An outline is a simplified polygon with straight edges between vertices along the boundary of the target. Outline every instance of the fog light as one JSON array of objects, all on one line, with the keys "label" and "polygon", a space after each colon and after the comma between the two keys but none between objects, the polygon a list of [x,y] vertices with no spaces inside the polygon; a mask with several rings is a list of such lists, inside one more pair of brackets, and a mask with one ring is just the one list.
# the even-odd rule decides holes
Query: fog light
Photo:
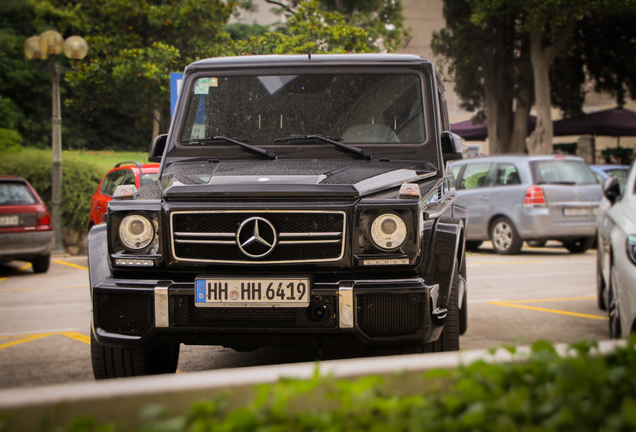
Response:
[{"label": "fog light", "polygon": [[407,258],[400,258],[396,259],[367,259],[363,260],[363,265],[408,265],[409,263],[409,259]]},{"label": "fog light", "polygon": [[154,262],[153,260],[145,259],[116,259],[115,262],[116,265],[135,266],[154,266]]}]

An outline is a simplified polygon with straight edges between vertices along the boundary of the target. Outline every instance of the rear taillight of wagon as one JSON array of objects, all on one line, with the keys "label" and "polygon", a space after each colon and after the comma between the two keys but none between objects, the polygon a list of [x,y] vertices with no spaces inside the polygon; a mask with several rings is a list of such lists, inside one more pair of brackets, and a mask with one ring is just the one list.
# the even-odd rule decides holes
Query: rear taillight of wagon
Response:
[{"label": "rear taillight of wagon", "polygon": [[537,185],[533,185],[527,189],[524,201],[524,205],[531,206],[546,206],[546,201],[544,193],[542,187]]}]

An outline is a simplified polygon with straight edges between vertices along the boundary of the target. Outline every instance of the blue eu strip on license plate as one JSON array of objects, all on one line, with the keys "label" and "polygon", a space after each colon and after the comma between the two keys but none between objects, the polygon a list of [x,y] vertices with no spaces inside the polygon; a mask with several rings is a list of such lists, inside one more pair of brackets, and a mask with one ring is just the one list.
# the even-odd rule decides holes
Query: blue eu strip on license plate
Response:
[{"label": "blue eu strip on license plate", "polygon": [[195,279],[195,305],[206,307],[305,307],[309,305],[310,285],[308,278],[270,278],[266,279],[258,278],[223,278],[203,277]]}]

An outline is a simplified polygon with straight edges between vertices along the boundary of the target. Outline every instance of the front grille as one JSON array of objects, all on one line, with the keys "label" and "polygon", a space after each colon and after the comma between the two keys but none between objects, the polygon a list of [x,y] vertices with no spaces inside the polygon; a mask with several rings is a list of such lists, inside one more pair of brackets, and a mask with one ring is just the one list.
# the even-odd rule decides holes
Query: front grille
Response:
[{"label": "front grille", "polygon": [[[227,328],[233,328],[246,329],[250,328],[259,329],[273,328],[280,329],[303,328],[332,328],[336,326],[335,303],[335,297],[327,296],[313,297],[309,307],[303,308],[257,307],[242,308],[220,307],[196,307],[192,296],[176,296],[172,298],[174,303],[174,327],[198,327],[222,329]],[[327,312],[324,318],[318,319],[312,317],[311,312],[315,307],[325,307]]]},{"label": "front grille", "polygon": [[[170,225],[173,255],[178,260],[185,261],[219,263],[251,263],[258,264],[338,261],[343,258],[345,241],[345,213],[339,211],[177,211],[171,214]],[[240,225],[253,218],[259,219],[259,227],[256,232],[252,225],[246,225],[239,234]],[[264,242],[250,241],[250,237],[256,237],[259,229]]]},{"label": "front grille", "polygon": [[153,325],[154,319],[154,315],[152,307],[153,303],[153,299],[150,294],[136,293],[117,293],[107,294],[101,293],[97,295],[96,304],[98,321],[96,325],[106,331],[123,334],[137,335],[141,335]]},{"label": "front grille", "polygon": [[393,336],[411,334],[415,333],[421,329],[424,323],[424,317],[426,302],[424,294],[364,294],[357,296],[358,326],[369,336]]}]

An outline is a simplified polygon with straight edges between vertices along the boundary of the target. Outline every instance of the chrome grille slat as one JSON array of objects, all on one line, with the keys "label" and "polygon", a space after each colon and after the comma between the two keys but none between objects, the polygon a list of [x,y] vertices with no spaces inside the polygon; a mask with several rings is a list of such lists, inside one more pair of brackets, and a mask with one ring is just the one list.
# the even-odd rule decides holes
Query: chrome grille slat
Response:
[{"label": "chrome grille slat", "polygon": [[[190,262],[253,264],[303,263],[338,261],[344,256],[344,250],[346,234],[346,212],[340,211],[301,210],[297,211],[277,210],[244,210],[239,211],[223,210],[185,210],[171,212],[170,217],[170,228],[172,244],[172,254],[177,261]],[[278,241],[273,251],[265,257],[261,258],[247,256],[242,253],[237,242],[237,232],[244,220],[256,216],[266,219],[275,227],[278,237]]]},{"label": "chrome grille slat", "polygon": [[278,245],[279,244],[285,244],[289,245],[294,244],[321,244],[334,243],[338,243],[342,240],[338,239],[334,239],[336,240],[296,240],[298,241],[289,240],[279,241]]}]

